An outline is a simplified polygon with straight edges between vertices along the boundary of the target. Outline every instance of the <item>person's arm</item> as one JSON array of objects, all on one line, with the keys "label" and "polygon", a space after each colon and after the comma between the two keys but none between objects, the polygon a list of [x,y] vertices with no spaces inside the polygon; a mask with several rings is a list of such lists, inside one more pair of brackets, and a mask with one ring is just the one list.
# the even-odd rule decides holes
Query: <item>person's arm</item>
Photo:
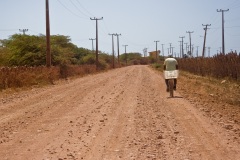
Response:
[{"label": "person's arm", "polygon": [[178,63],[176,59],[176,70],[178,70]]}]

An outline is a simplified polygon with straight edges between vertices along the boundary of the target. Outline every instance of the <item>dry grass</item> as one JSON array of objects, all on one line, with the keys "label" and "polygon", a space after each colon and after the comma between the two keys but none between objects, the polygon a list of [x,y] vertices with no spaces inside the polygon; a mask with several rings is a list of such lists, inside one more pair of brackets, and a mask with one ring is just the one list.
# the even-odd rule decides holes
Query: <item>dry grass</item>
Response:
[{"label": "dry grass", "polygon": [[[213,120],[218,122],[221,126],[223,124],[227,124],[230,122],[238,127],[240,124],[240,98],[239,100],[240,94],[240,83],[235,81],[224,79],[217,79],[210,77],[206,77],[198,76],[185,72],[181,72],[178,81],[177,89],[183,97],[187,99],[197,108],[203,112],[203,114],[209,117]],[[240,129],[233,130],[236,135],[240,134]]]},{"label": "dry grass", "polygon": [[[213,99],[219,103],[226,103],[231,105],[240,106],[240,98],[239,100],[240,94],[240,83],[232,80],[230,79],[218,79],[211,77],[204,77],[195,75],[185,72],[181,72],[181,76],[179,78],[179,82],[183,81],[184,83],[185,84],[181,84],[187,88],[190,88],[189,92],[195,92],[192,94],[196,94],[200,96],[206,96],[211,99],[213,98]],[[205,100],[204,98],[203,101]]]},{"label": "dry grass", "polygon": [[49,68],[44,66],[36,67],[2,67],[0,70],[0,90],[3,90],[11,88],[17,88],[28,87],[37,85],[38,86],[49,84],[54,84],[54,81],[56,81],[62,78],[66,79],[67,78],[73,76],[83,76],[87,74],[94,73],[96,72],[95,65],[89,65],[75,66],[71,65],[73,66],[53,66]]},{"label": "dry grass", "polygon": [[230,79],[237,80],[235,81],[240,81],[240,56],[236,53],[230,53],[226,55],[218,55],[214,57],[208,58],[194,58],[178,59],[180,69],[183,70],[187,71],[194,74],[205,76],[209,76],[217,78],[223,78],[227,77]]}]

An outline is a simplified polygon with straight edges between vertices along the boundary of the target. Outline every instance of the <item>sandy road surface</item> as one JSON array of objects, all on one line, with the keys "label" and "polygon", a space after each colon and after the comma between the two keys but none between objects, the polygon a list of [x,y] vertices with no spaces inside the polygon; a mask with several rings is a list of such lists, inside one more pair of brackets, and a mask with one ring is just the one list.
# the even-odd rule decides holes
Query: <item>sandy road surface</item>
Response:
[{"label": "sandy road surface", "polygon": [[168,93],[166,93],[164,81],[161,74],[156,72],[145,66],[131,66],[81,78],[64,83],[40,89],[35,89],[8,97],[2,98],[0,105],[0,159],[19,160],[46,160],[51,159],[55,160],[74,159],[99,160],[116,160],[120,159],[129,160],[163,159],[164,160],[235,160],[240,159],[239,143],[230,144],[228,140],[233,137],[229,137],[227,133],[203,116],[183,97],[176,92],[176,98],[168,98]]}]

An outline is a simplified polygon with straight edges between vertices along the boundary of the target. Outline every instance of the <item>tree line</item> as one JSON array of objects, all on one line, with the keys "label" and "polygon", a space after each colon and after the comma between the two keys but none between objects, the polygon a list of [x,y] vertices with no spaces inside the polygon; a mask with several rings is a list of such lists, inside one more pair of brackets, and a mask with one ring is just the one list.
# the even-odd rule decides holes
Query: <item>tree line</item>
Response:
[{"label": "tree line", "polygon": [[[46,65],[46,39],[45,35],[29,35],[15,34],[4,40],[0,40],[1,47],[0,48],[0,66],[39,66]],[[51,47],[51,61],[53,66],[62,65],[72,65],[95,64],[95,53],[91,50],[81,47],[77,47],[75,44],[71,43],[71,40],[69,36],[59,35],[53,35],[50,37]],[[127,61],[129,65],[139,63],[143,61],[140,53],[129,53],[120,55],[120,62],[124,66]],[[111,66],[113,60],[112,55],[99,51],[99,61],[100,65],[103,69]]]}]

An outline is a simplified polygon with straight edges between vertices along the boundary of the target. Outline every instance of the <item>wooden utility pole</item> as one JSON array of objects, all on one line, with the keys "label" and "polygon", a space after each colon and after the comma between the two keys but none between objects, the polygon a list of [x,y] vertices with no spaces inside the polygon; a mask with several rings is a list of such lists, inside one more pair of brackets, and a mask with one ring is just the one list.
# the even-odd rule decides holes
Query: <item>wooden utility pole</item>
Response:
[{"label": "wooden utility pole", "polygon": [[94,48],[93,41],[97,39],[90,38],[88,39],[92,41],[92,51],[94,51]]},{"label": "wooden utility pole", "polygon": [[115,68],[114,58],[115,60],[114,51],[114,37],[113,36],[115,36],[115,34],[108,34],[112,36],[112,63],[112,68]]},{"label": "wooden utility pole", "polygon": [[180,42],[180,54],[179,59],[181,57],[182,53],[182,47],[181,49],[182,45],[182,41],[177,41]]},{"label": "wooden utility pole", "polygon": [[162,45],[162,55],[164,58],[164,44],[160,44]]},{"label": "wooden utility pole", "polygon": [[184,43],[183,38],[185,38],[185,36],[181,36],[183,37],[178,37],[182,39],[181,43],[182,41],[182,53],[181,57],[183,58],[184,57],[184,53],[183,44]]},{"label": "wooden utility pole", "polygon": [[201,25],[206,27],[204,28],[205,32],[204,37],[203,49],[202,54],[202,58],[204,58],[205,54],[205,49],[206,39],[207,29],[210,29],[207,27],[212,25],[210,24],[203,25],[203,24]]},{"label": "wooden utility pole", "polygon": [[169,51],[171,55],[172,53],[171,48],[171,44],[173,43],[169,43],[170,47],[169,46],[170,51]]},{"label": "wooden utility pole", "polygon": [[[174,58],[174,54],[173,56],[174,52],[173,49],[176,47],[171,47],[170,51],[171,50],[172,51],[172,55]],[[175,57],[176,59],[176,54]]]},{"label": "wooden utility pole", "polygon": [[154,41],[156,44],[156,63],[158,59],[158,58],[157,45],[157,43],[160,41]]},{"label": "wooden utility pole", "polygon": [[96,70],[99,70],[99,66],[98,55],[98,20],[102,20],[103,18],[104,17],[98,18],[93,17],[95,18],[90,18],[91,20],[95,20],[96,22]]},{"label": "wooden utility pole", "polygon": [[192,51],[191,38],[191,33],[193,33],[193,30],[192,32],[188,31],[185,33],[189,33],[190,46],[190,56],[192,56]]},{"label": "wooden utility pole", "polygon": [[116,34],[118,33],[114,34],[117,36],[117,40],[118,54],[118,65],[120,68],[120,61],[119,48],[119,36],[121,36],[121,34]]},{"label": "wooden utility pole", "polygon": [[126,66],[127,64],[127,58],[126,47],[129,45],[123,45],[125,48],[125,54]]},{"label": "wooden utility pole", "polygon": [[210,51],[211,47],[208,47],[208,57],[210,57]]},{"label": "wooden utility pole", "polygon": [[225,56],[225,49],[224,36],[224,12],[230,11],[228,10],[230,9],[225,10],[219,9],[221,10],[217,10],[217,12],[222,12],[222,52]]},{"label": "wooden utility pole", "polygon": [[49,11],[49,4],[48,0],[46,0],[46,44],[47,42],[46,47],[46,63],[47,67],[51,67],[51,59],[50,44],[50,26]]}]

